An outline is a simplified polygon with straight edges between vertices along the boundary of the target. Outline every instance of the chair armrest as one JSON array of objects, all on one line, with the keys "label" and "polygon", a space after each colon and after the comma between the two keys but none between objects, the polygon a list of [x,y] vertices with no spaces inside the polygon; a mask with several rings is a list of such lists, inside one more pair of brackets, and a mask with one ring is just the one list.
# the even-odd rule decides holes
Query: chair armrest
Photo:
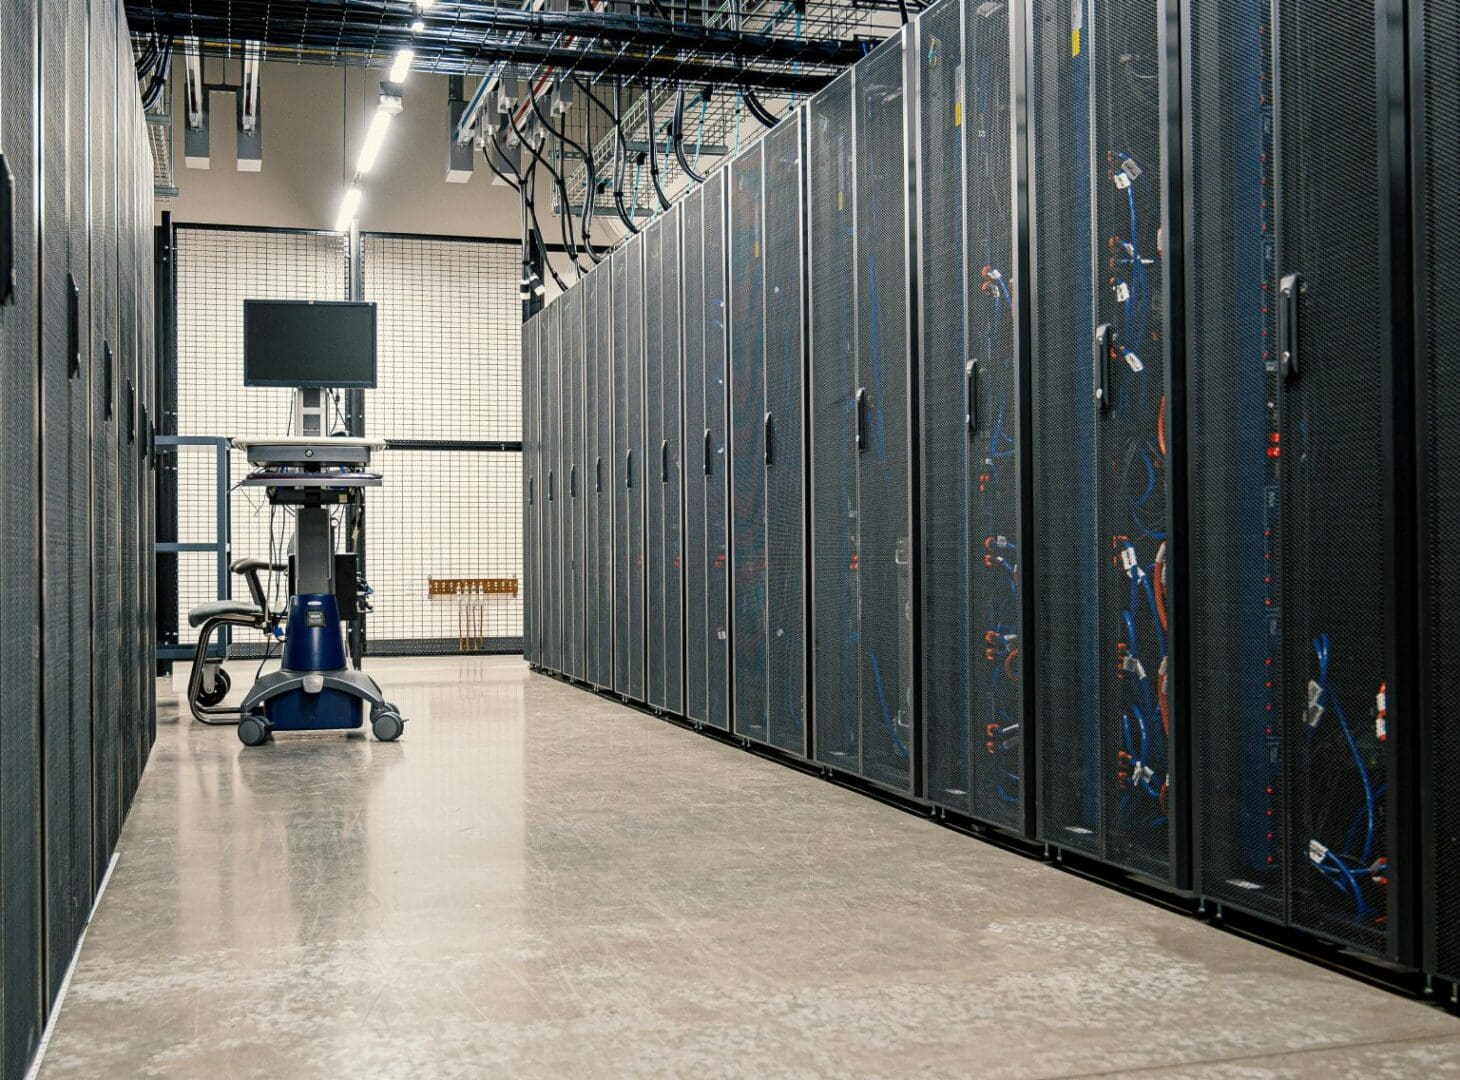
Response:
[{"label": "chair armrest", "polygon": [[230,567],[232,572],[244,576],[255,605],[266,615],[270,612],[266,594],[259,576],[260,571],[283,572],[288,569],[287,563],[273,563],[257,559],[246,558],[233,561]]}]

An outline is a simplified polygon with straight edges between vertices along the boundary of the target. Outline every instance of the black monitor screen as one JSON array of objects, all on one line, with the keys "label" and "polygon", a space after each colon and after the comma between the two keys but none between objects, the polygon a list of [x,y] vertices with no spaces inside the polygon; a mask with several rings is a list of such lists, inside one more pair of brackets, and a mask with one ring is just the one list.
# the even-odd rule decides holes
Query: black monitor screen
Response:
[{"label": "black monitor screen", "polygon": [[248,300],[244,301],[244,385],[252,386],[376,388],[376,308],[375,303]]}]

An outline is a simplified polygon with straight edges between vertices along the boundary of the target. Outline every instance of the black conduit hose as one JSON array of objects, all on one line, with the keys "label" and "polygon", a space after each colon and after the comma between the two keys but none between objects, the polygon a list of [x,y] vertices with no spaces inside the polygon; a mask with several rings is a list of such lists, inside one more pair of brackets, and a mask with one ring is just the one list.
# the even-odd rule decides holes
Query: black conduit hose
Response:
[{"label": "black conduit hose", "polygon": [[[588,243],[587,228],[587,221],[591,220],[599,189],[604,186],[602,181],[598,180],[596,165],[590,157],[588,164],[590,177],[593,181],[592,190],[585,200],[585,221],[584,240]],[[570,79],[579,90],[612,121],[615,115],[596,97],[585,83],[580,80],[576,74],[570,73]],[[618,160],[617,147],[618,130],[615,130],[615,144],[614,161],[616,166]],[[625,219],[626,226],[632,229],[632,222]]]},{"label": "black conduit hose", "polygon": [[620,82],[615,78],[614,85],[614,119],[618,150],[615,157],[614,176],[614,199],[618,213],[631,234],[635,236],[640,230],[633,222],[632,217],[624,203],[623,184],[628,150],[622,127],[620,97]]},{"label": "black conduit hose", "polygon": [[[554,128],[548,118],[542,111],[536,95],[530,95],[532,107],[540,122],[547,131],[578,154],[584,163],[588,178],[588,194],[585,200],[581,232],[584,247],[592,262],[596,264],[602,261],[602,257],[593,249],[589,231],[591,227],[593,194],[596,183],[596,172],[592,155],[579,144],[566,135],[566,122],[561,132]],[[560,183],[564,206],[568,205],[566,186]]]},{"label": "black conduit hose", "polygon": [[572,228],[570,213],[568,209],[569,200],[566,187],[560,175],[542,156],[532,142],[526,138],[525,133],[519,128],[509,111],[508,121],[520,142],[540,165],[548,171],[559,191],[560,197],[560,221],[565,247],[577,270],[581,274],[582,270]]},{"label": "black conduit hose", "polygon": [[[516,178],[515,184],[498,169],[484,149],[484,155],[490,167],[509,185],[518,191],[523,205],[529,217],[529,234],[542,256],[544,266],[560,289],[566,291],[567,285],[553,267],[548,256],[547,246],[542,237],[532,193],[532,186],[511,163],[499,143],[500,132],[494,130],[491,135],[492,142],[504,164],[511,168]],[[530,260],[524,252],[524,277],[531,277]]]},{"label": "black conduit hose", "polygon": [[645,79],[644,86],[646,113],[646,132],[648,143],[648,156],[652,183],[662,210],[668,210],[671,204],[661,184],[656,148],[657,136],[652,99],[652,80]]},{"label": "black conduit hose", "polygon": [[[677,94],[676,109],[673,121],[673,144],[675,153],[682,170],[693,183],[700,184],[704,182],[705,177],[695,171],[690,164],[684,149],[684,117],[686,93],[682,84]],[[704,92],[708,95],[708,89]]]}]

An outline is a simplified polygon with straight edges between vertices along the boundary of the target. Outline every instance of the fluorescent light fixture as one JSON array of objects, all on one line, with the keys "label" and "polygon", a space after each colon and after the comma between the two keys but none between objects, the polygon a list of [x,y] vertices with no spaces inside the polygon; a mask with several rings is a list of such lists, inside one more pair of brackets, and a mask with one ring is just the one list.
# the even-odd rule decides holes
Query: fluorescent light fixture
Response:
[{"label": "fluorescent light fixture", "polygon": [[410,69],[414,56],[413,50],[402,48],[397,53],[388,74],[388,82],[395,84],[403,83]]},{"label": "fluorescent light fixture", "polygon": [[418,9],[423,11],[431,8],[435,5],[435,0],[417,0],[417,5]]},{"label": "fluorescent light fixture", "polygon": [[415,19],[410,25],[410,31],[414,34],[418,34],[424,31],[425,25],[423,21],[419,19]]},{"label": "fluorescent light fixture", "polygon": [[382,108],[376,111],[367,130],[357,161],[357,173],[362,174],[368,173],[376,162],[392,117],[394,113]]},{"label": "fluorescent light fixture", "polygon": [[335,225],[335,230],[341,232],[347,231],[351,223],[355,218],[361,199],[361,189],[352,185],[345,193]]}]

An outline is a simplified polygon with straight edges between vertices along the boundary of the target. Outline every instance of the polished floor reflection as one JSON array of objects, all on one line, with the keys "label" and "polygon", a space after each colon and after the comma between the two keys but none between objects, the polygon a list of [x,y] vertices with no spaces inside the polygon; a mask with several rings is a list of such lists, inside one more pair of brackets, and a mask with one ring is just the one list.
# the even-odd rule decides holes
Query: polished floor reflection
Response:
[{"label": "polished floor reflection", "polygon": [[518,658],[382,660],[370,668],[412,721],[397,745],[337,736],[299,737],[244,751],[231,730],[181,723],[166,693],[156,747],[43,1067],[42,1076],[698,1076],[905,1075],[1031,1077],[1094,1075],[1400,1077],[1460,1072],[1460,1020],[1023,858],[529,672]]}]

